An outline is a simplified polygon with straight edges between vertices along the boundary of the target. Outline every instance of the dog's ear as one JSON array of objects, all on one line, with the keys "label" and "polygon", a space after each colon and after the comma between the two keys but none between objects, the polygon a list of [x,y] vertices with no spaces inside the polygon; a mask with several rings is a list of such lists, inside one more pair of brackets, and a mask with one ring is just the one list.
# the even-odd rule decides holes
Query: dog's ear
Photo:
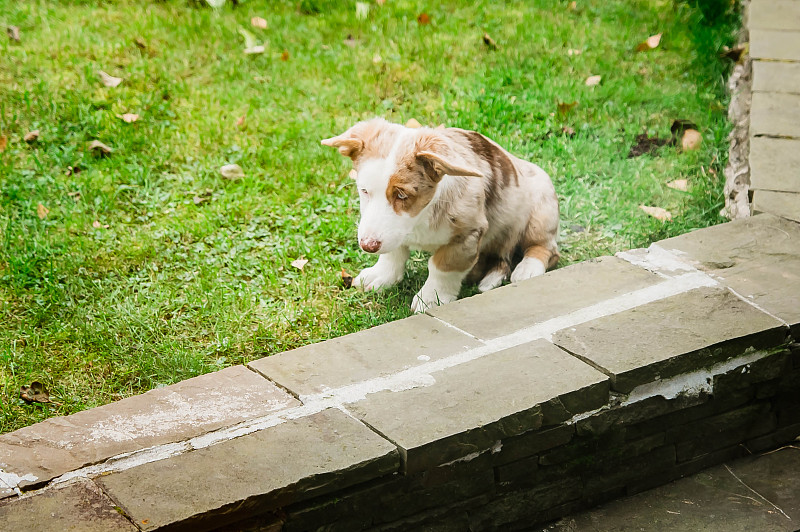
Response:
[{"label": "dog's ear", "polygon": [[349,131],[341,135],[323,140],[321,141],[322,145],[328,146],[337,147],[342,155],[355,159],[360,155],[364,148],[364,141],[351,135]]},{"label": "dog's ear", "polygon": [[421,151],[416,154],[416,158],[421,162],[426,172],[434,181],[438,182],[444,175],[482,177],[482,173],[475,169],[460,165],[448,160],[437,153],[430,151]]}]

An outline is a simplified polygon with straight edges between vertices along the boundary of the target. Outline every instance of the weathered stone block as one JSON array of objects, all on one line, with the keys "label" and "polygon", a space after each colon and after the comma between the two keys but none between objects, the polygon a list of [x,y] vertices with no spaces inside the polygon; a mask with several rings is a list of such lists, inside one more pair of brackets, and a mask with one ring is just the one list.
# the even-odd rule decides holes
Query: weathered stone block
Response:
[{"label": "weathered stone block", "polygon": [[65,473],[119,455],[161,444],[182,441],[217,429],[298,405],[298,401],[267,380],[241,365],[197,377],[103,406],[64,417],[52,418],[17,431],[0,436],[0,469],[36,480],[22,480],[20,487],[37,486]]},{"label": "weathered stone block", "polygon": [[250,363],[250,367],[263,374],[300,396],[322,393],[329,390],[388,375],[480,346],[482,343],[428,316],[418,315],[356,333],[260,359]]},{"label": "weathered stone block", "polygon": [[749,28],[754,29],[791,30],[800,30],[800,4],[793,0],[752,0],[749,6],[747,24]]},{"label": "weathered stone block", "polygon": [[491,448],[500,440],[539,428],[544,418],[542,404],[559,398],[576,409],[571,415],[599,407],[608,400],[608,380],[606,376],[560,350],[545,340],[538,340],[483,357],[433,374],[430,385],[398,391],[386,391],[370,395],[365,400],[349,405],[353,412],[380,433],[397,444],[404,459],[404,471],[409,473],[422,470]]},{"label": "weathered stone block", "polygon": [[754,61],[752,65],[753,67],[753,91],[772,92],[800,93],[800,63],[795,63],[764,61]]},{"label": "weathered stone block", "polygon": [[337,410],[330,409],[313,415],[293,420],[217,445],[101,477],[97,481],[125,510],[142,530],[152,530],[172,526],[203,530],[272,510],[396,472],[399,464],[395,447],[347,415]]},{"label": "weathered stone block", "polygon": [[502,439],[500,451],[494,455],[494,465],[501,465],[536,455],[543,451],[569,443],[575,434],[575,424],[566,424],[557,427],[527,432],[518,436]]},{"label": "weathered stone block", "polygon": [[654,274],[614,257],[601,257],[547,273],[543,276],[496,289],[480,295],[460,300],[428,311],[432,315],[482,339],[491,339],[510,334],[556,317],[573,312],[614,297],[655,284],[663,280]]},{"label": "weathered stone block", "polygon": [[754,92],[752,96],[750,119],[750,137],[762,135],[800,137],[800,95],[780,93]]},{"label": "weathered stone block", "polygon": [[578,435],[600,435],[610,430],[618,430],[622,427],[627,427],[650,419],[705,403],[708,399],[708,395],[702,393],[695,395],[680,395],[673,399],[668,400],[661,396],[650,397],[634,403],[609,408],[578,421],[576,425]]},{"label": "weathered stone block", "polygon": [[755,214],[767,213],[774,214],[800,223],[800,194],[793,192],[788,192],[765,190],[756,190],[753,195],[753,200],[752,207]]},{"label": "weathered stone block", "polygon": [[603,493],[615,488],[623,488],[629,483],[663,473],[673,467],[676,462],[676,454],[675,447],[671,445],[656,448],[643,455],[633,457],[613,469],[606,469],[604,473],[592,475],[586,479],[584,492],[588,494]]},{"label": "weathered stone block", "polygon": [[613,390],[628,394],[637,386],[713,365],[717,363],[742,354],[748,349],[764,349],[781,345],[785,340],[786,330],[780,322],[744,302],[726,290],[700,288],[557,332],[553,342],[611,374]]},{"label": "weathered stone block", "polygon": [[[751,171],[750,176],[752,189],[791,192],[800,192],[800,179],[796,178],[800,166],[800,140],[764,137],[755,137],[750,140],[750,153],[749,162]],[[795,65],[798,71],[798,77],[800,77],[800,63]],[[796,86],[800,88],[800,80],[799,78]],[[764,63],[772,65],[774,63]]]},{"label": "weathered stone block", "polygon": [[791,61],[800,61],[800,32],[789,32],[780,30],[751,28],[749,32],[750,36],[749,52],[752,59],[759,59]]},{"label": "weathered stone block", "polygon": [[60,487],[48,489],[29,497],[10,500],[0,503],[0,530],[11,532],[35,531],[40,532],[92,532],[125,531],[136,532],[137,530],[115,507],[113,503],[90,481],[83,480]]}]

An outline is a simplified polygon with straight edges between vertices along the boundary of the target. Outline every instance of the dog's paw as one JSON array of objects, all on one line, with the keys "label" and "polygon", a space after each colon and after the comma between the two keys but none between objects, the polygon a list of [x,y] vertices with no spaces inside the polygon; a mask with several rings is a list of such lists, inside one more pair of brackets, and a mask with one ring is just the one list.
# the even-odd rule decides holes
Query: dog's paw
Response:
[{"label": "dog's paw", "polygon": [[395,272],[388,271],[384,268],[375,266],[362,270],[359,274],[353,281],[354,286],[368,290],[378,290],[395,285],[402,279],[403,274],[402,270],[398,276]]},{"label": "dog's paw", "polygon": [[526,257],[520,262],[514,270],[511,276],[511,282],[514,283],[522,281],[544,274],[546,270],[546,266],[539,260],[533,257]]},{"label": "dog's paw", "polygon": [[501,286],[507,275],[506,271],[502,269],[494,268],[484,276],[478,285],[479,292],[485,292]]},{"label": "dog's paw", "polygon": [[411,310],[416,313],[421,313],[432,307],[449,303],[457,299],[458,294],[451,294],[441,290],[431,287],[426,284],[422,288],[414,297],[411,306]]}]

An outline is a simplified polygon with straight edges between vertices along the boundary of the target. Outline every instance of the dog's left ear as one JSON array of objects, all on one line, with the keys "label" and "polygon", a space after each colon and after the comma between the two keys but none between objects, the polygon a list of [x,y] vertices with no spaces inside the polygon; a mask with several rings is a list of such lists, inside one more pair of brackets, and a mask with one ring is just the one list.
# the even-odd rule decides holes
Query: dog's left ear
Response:
[{"label": "dog's left ear", "polygon": [[437,153],[429,151],[421,151],[416,154],[417,159],[421,161],[427,172],[437,183],[444,175],[482,177],[482,173],[475,169],[459,165],[448,160]]},{"label": "dog's left ear", "polygon": [[344,134],[334,137],[322,140],[320,144],[327,146],[337,147],[342,155],[355,159],[360,155],[364,148],[364,141],[360,139],[350,136],[348,131]]}]

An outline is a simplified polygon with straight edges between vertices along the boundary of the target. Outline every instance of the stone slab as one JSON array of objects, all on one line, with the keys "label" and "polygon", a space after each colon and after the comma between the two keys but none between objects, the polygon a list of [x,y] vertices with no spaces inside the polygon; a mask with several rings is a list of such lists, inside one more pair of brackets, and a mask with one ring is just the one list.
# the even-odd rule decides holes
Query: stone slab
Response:
[{"label": "stone slab", "polygon": [[142,530],[154,530],[164,527],[178,527],[182,529],[205,530],[231,523],[314,497],[340,490],[363,482],[395,473],[399,464],[396,447],[338,409],[329,409],[313,415],[289,421],[224,443],[101,477],[96,481],[116,501]]},{"label": "stone slab", "polygon": [[[800,193],[800,140],[762,137],[751,138],[749,160],[751,172],[751,189],[780,191]],[[800,63],[798,63],[798,70],[800,73]],[[798,80],[798,85],[800,89],[800,80]]]},{"label": "stone slab", "polygon": [[[753,91],[774,92],[800,93],[800,63],[773,62],[771,61],[753,61],[752,65],[753,69]],[[800,8],[800,2],[796,3]]]},{"label": "stone slab", "polygon": [[767,213],[774,214],[800,223],[800,194],[793,192],[786,192],[766,190],[756,190],[753,196],[753,209],[754,213]]},{"label": "stone slab", "polygon": [[783,136],[800,138],[800,94],[794,94],[758,92],[753,92],[750,117],[750,136],[766,135],[771,136]]},{"label": "stone slab", "polygon": [[299,405],[298,401],[266,379],[242,366],[237,366],[197,377],[103,406],[64,417],[52,418],[17,431],[0,436],[0,470],[22,477],[19,487],[37,486],[63,474],[111,457],[161,444],[181,441],[248,419],[267,415],[276,411]]},{"label": "stone slab", "polygon": [[[696,231],[658,242],[659,246],[675,253],[713,276],[718,280],[790,325],[795,338],[800,337],[800,225],[767,213],[756,216]],[[765,191],[756,191],[759,195]]]},{"label": "stone slab", "polygon": [[749,52],[752,59],[791,61],[800,61],[800,32],[790,31],[755,29],[749,30],[750,36]]},{"label": "stone slab", "polygon": [[114,506],[112,502],[90,481],[84,480],[64,486],[45,490],[21,499],[6,501],[0,504],[0,530],[11,532],[94,532],[125,531],[136,532],[137,530]]},{"label": "stone slab", "polygon": [[328,390],[391,374],[416,366],[481,346],[482,343],[426,315],[418,315],[356,333],[282,353],[251,362],[249,366],[300,396],[322,393]]},{"label": "stone slab", "polygon": [[475,360],[434,373],[428,385],[399,391],[387,391],[369,395],[364,400],[348,405],[354,414],[397,445],[403,458],[405,472],[411,473],[427,469],[494,447],[499,440],[536,429],[541,425],[557,424],[579,413],[597,408],[607,403],[609,384],[606,376],[544,340],[536,341],[494,353]]},{"label": "stone slab", "polygon": [[800,3],[795,0],[752,0],[749,5],[747,23],[748,28],[753,29],[790,30],[800,30]]},{"label": "stone slab", "polygon": [[602,257],[550,272],[544,275],[516,284],[509,285],[475,296],[457,301],[428,311],[432,315],[482,339],[492,339],[509,334],[542,322],[663,281],[658,276],[615,257]]},{"label": "stone slab", "polygon": [[551,532],[572,532],[578,530],[600,530],[612,532],[659,532],[670,530],[717,532],[784,532],[795,531],[800,520],[800,450],[788,448],[773,453],[743,458],[712,468],[663,486],[606,504],[592,510],[563,518],[545,529]]},{"label": "stone slab", "polygon": [[741,300],[725,289],[701,288],[559,331],[554,335],[553,342],[602,369],[611,376],[613,389],[626,394],[640,385],[712,365],[744,353],[747,348],[765,349],[784,344],[787,330],[782,323]]}]

